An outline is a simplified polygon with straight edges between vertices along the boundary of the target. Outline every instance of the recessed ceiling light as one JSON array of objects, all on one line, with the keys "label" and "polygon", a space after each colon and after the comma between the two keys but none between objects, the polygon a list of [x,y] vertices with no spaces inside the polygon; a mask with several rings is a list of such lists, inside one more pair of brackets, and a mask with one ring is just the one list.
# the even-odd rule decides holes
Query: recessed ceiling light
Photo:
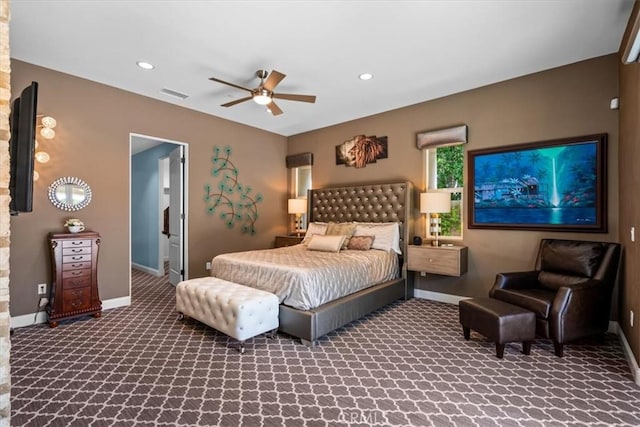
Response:
[{"label": "recessed ceiling light", "polygon": [[373,78],[373,74],[369,73],[363,73],[358,76],[360,80],[369,80]]},{"label": "recessed ceiling light", "polygon": [[154,65],[147,62],[142,61],[138,61],[137,63],[136,61],[137,66],[146,70],[150,70],[155,68]]}]

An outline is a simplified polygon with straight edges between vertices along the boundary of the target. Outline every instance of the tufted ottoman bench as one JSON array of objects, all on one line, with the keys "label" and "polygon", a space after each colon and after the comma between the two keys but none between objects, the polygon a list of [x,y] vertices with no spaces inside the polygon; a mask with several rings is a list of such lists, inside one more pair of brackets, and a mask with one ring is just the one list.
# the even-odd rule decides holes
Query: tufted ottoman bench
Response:
[{"label": "tufted ottoman bench", "polygon": [[186,316],[193,318],[239,341],[238,350],[243,354],[245,340],[269,331],[273,337],[279,325],[279,301],[276,295],[268,292],[212,277],[203,277],[180,282],[176,288],[176,308],[182,318]]},{"label": "tufted ottoman bench", "polygon": [[523,352],[526,356],[530,354],[531,345],[535,338],[536,324],[536,317],[534,313],[524,309],[493,298],[474,298],[465,300],[459,301],[459,312],[460,322],[463,328],[463,333],[466,340],[470,340],[470,330],[474,330],[494,341],[496,345],[496,354],[497,358],[503,358],[504,349],[506,343],[522,340]]}]

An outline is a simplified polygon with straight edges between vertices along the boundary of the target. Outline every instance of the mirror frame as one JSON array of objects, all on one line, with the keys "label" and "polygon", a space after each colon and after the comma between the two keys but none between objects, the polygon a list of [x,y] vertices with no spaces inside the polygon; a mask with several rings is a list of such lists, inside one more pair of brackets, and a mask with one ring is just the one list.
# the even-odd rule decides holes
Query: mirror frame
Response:
[{"label": "mirror frame", "polygon": [[[49,186],[48,193],[49,199],[54,206],[62,210],[69,211],[77,211],[83,209],[90,203],[92,196],[91,190],[88,184],[80,178],[74,177],[64,177],[57,179]],[[60,185],[75,185],[81,187],[84,191],[85,195],[85,199],[81,202],[75,205],[61,201],[56,196],[56,191]]]}]

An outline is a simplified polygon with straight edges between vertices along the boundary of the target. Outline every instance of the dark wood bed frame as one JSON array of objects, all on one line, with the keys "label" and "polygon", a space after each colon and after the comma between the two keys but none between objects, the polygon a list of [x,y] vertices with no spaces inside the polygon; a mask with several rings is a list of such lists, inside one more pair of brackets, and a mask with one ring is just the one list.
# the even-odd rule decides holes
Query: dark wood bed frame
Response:
[{"label": "dark wood bed frame", "polygon": [[413,185],[407,181],[376,184],[364,184],[308,190],[308,221],[337,222],[400,222],[400,247],[404,256],[400,258],[400,277],[391,281],[379,284],[333,301],[311,310],[300,310],[281,304],[279,314],[279,331],[301,339],[304,344],[313,346],[317,339],[396,300],[413,296],[412,281],[408,280],[406,261],[407,246],[413,231]]}]

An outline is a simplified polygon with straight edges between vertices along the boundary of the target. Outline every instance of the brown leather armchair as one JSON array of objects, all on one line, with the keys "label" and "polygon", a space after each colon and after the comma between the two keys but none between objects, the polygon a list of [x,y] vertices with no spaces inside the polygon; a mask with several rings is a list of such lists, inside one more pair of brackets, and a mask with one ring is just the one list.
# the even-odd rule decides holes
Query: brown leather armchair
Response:
[{"label": "brown leather armchair", "polygon": [[553,340],[555,353],[558,357],[563,357],[563,343],[592,335],[605,333],[608,329],[612,292],[617,275],[621,251],[621,245],[616,243],[550,239],[542,239],[540,245],[534,270],[526,272],[499,273],[489,296],[529,310],[536,314],[536,335]]}]

